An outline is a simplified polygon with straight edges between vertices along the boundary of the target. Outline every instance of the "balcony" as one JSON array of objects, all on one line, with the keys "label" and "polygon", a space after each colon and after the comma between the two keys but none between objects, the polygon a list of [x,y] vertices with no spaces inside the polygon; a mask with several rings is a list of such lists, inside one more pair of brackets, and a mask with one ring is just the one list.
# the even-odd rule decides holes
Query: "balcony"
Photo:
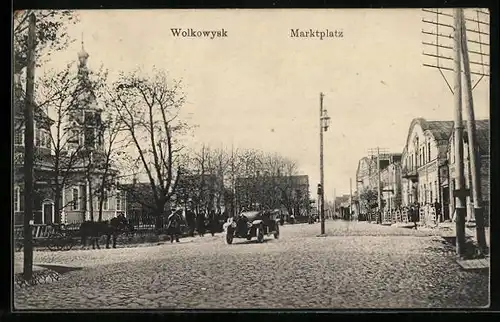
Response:
[{"label": "balcony", "polygon": [[413,181],[418,181],[418,173],[416,167],[408,168],[409,167],[405,167],[401,169],[402,176],[403,178],[412,180]]}]

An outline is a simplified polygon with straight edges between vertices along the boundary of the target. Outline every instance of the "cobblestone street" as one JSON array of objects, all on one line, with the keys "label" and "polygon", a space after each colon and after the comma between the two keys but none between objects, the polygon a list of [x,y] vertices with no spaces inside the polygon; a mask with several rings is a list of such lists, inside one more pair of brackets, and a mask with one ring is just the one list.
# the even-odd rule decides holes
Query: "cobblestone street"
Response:
[{"label": "cobblestone street", "polygon": [[[225,243],[223,234],[183,239],[179,244],[166,244],[148,247],[58,252],[35,252],[35,263],[47,263],[76,266],[84,269],[63,274],[59,281],[15,290],[15,309],[45,309],[164,308],[327,308],[331,309],[350,308],[447,308],[488,306],[488,273],[461,271],[455,261],[452,248],[431,232],[363,223],[327,222],[327,237],[317,237],[320,231],[320,224],[303,224],[282,226],[280,239],[276,240],[270,235],[262,244],[237,238],[232,246]],[[15,253],[16,262],[22,261],[22,253]]]}]

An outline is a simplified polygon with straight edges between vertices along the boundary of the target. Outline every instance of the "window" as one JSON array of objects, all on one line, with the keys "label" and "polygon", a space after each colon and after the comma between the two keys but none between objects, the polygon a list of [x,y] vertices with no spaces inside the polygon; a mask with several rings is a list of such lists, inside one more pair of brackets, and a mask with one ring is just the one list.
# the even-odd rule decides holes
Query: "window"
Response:
[{"label": "window", "polygon": [[18,201],[19,205],[18,207],[20,212],[24,211],[24,190],[22,188],[18,187],[19,191],[19,196]]},{"label": "window", "polygon": [[14,192],[14,210],[15,212],[19,212],[20,210],[20,189],[19,187],[15,187]]},{"label": "window", "polygon": [[45,133],[46,137],[46,148],[50,149],[51,147],[51,142],[52,138],[51,137],[50,132],[47,132]]},{"label": "window", "polygon": [[71,136],[70,141],[73,143],[78,143],[79,141],[79,131],[77,129],[73,129],[72,131],[71,129]]},{"label": "window", "polygon": [[72,209],[75,210],[79,210],[80,205],[79,195],[79,189],[77,188],[73,188],[72,191]]},{"label": "window", "polygon": [[122,209],[122,204],[121,195],[120,191],[116,191],[116,209],[117,211],[121,211]]},{"label": "window", "polygon": [[38,138],[37,142],[39,147],[45,147],[45,134],[43,130],[41,129],[40,128],[37,132],[38,134]]},{"label": "window", "polygon": [[428,162],[432,161],[431,160],[431,144],[429,141],[427,145],[427,149],[428,155],[427,153],[428,158]]},{"label": "window", "polygon": [[94,148],[95,144],[95,129],[92,127],[87,127],[85,130],[85,143],[86,147],[90,148]]},{"label": "window", "polygon": [[103,210],[107,211],[108,209],[109,211],[109,202],[108,195],[107,191],[104,191],[103,194],[102,199],[103,197]]},{"label": "window", "polygon": [[435,181],[435,194],[436,194],[435,198],[437,201],[441,201],[439,199],[439,188],[438,183],[439,182]]},{"label": "window", "polygon": [[14,144],[17,145],[24,145],[24,128],[23,128],[18,131],[15,132],[14,137]]}]

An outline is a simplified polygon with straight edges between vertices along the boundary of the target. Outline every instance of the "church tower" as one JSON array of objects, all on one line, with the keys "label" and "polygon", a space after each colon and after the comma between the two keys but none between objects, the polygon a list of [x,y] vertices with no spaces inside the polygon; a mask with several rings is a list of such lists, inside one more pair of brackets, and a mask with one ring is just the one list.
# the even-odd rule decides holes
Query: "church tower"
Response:
[{"label": "church tower", "polygon": [[93,154],[103,151],[103,138],[102,109],[100,109],[93,89],[93,84],[89,76],[90,72],[87,63],[89,55],[84,48],[83,39],[82,41],[82,47],[78,54],[78,64],[77,85],[74,94],[74,103],[71,109],[68,113],[68,117],[70,134],[71,139],[69,143],[71,149],[89,152]]}]

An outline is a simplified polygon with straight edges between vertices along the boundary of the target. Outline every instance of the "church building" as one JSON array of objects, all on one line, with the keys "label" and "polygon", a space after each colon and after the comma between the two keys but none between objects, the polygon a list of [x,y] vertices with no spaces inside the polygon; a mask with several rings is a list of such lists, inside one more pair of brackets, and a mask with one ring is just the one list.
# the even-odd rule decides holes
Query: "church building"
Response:
[{"label": "church building", "polygon": [[[51,111],[54,107],[48,106],[46,111],[36,105],[34,114],[35,138],[35,160],[34,175],[35,179],[34,224],[65,223],[75,223],[87,220],[98,220],[99,204],[100,198],[104,198],[102,216],[102,221],[116,216],[118,212],[126,213],[125,198],[116,188],[118,184],[107,184],[104,195],[98,193],[104,173],[102,165],[105,156],[104,125],[102,119],[102,110],[92,89],[87,63],[89,55],[84,49],[82,41],[82,48],[78,55],[78,72],[73,104],[66,109],[65,117],[61,119],[63,135],[56,133],[53,120]],[[15,116],[14,133],[14,180],[13,203],[15,224],[23,224],[24,196],[23,166],[24,146],[24,130],[23,123],[24,91],[20,82],[20,76],[15,76],[14,112]],[[117,169],[109,169],[105,182],[116,183]],[[55,149],[54,142],[59,142],[62,136],[66,137],[63,148]],[[58,203],[55,208],[56,198]]]}]

